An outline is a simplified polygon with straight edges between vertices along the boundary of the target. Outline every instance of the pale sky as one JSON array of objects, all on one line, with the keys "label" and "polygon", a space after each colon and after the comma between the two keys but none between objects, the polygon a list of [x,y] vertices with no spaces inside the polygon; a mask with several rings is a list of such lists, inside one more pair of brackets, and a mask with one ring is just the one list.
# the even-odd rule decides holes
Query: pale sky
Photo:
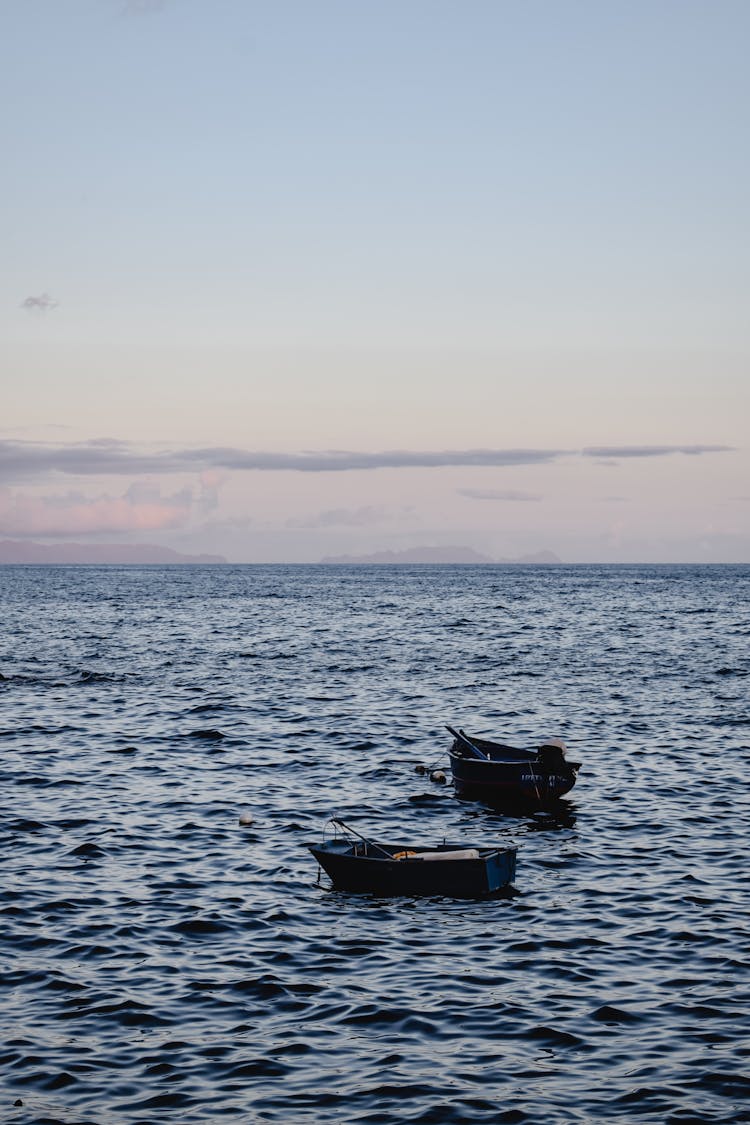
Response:
[{"label": "pale sky", "polygon": [[246,561],[316,561],[324,555],[440,545],[466,546],[498,558],[551,549],[565,561],[750,562],[750,3],[732,0],[5,0],[0,5],[2,136],[0,538],[154,543]]}]

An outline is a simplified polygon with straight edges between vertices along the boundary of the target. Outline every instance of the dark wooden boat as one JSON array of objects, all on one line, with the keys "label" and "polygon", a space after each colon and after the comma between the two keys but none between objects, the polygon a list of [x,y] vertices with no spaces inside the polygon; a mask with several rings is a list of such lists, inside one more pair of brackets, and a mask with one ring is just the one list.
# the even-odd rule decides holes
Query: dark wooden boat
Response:
[{"label": "dark wooden boat", "polygon": [[573,789],[581,763],[569,761],[566,756],[564,744],[558,740],[551,740],[534,750],[520,749],[466,734],[447,727],[454,739],[449,754],[456,796],[465,799],[480,800],[495,807],[513,807],[546,808]]},{"label": "dark wooden boat", "polygon": [[[376,842],[358,838],[340,837],[307,847],[330,878],[336,890],[386,896],[441,896],[459,898],[481,898],[499,891],[513,882],[516,868],[516,848],[481,847],[445,843],[432,847]],[[341,822],[335,822],[350,832]]]}]

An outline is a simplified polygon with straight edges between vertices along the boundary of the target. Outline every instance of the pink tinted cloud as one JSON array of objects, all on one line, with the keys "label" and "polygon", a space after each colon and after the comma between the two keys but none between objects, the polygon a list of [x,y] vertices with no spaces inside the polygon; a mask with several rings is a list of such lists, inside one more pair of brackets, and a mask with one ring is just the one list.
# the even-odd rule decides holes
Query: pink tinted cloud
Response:
[{"label": "pink tinted cloud", "polygon": [[189,520],[194,506],[191,489],[185,489],[168,497],[162,497],[157,489],[142,485],[133,486],[120,497],[104,495],[93,497],[71,492],[61,496],[40,496],[0,489],[0,534],[21,537],[65,537],[71,535],[93,535],[129,532],[153,532],[183,527]]}]

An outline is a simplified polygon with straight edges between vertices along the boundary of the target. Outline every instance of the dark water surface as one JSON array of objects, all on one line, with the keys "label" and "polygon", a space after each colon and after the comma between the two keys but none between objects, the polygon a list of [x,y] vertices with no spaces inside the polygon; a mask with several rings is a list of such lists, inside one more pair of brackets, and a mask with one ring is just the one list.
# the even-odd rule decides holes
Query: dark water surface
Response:
[{"label": "dark water surface", "polygon": [[[2,568],[0,683],[2,891],[0,897],[0,1121],[87,1123],[195,1122],[392,1123],[652,1121],[671,1124],[750,1121],[750,569],[746,567],[394,567]],[[381,900],[331,893],[303,844],[319,838],[332,811],[380,838],[514,842],[520,848],[516,896],[495,901]],[[447,766],[445,722],[528,746],[556,734],[584,761],[580,779],[560,817],[507,817],[470,803],[413,772],[415,762]],[[245,807],[256,817],[251,828],[237,823]]]}]

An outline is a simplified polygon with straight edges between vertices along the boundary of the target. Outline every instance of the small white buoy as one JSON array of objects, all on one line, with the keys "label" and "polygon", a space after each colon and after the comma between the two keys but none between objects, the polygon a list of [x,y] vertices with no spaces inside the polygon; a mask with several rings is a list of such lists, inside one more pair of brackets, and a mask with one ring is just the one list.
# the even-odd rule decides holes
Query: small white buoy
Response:
[{"label": "small white buoy", "polygon": [[426,773],[426,768],[422,763],[417,763],[414,768],[415,772],[422,775]]},{"label": "small white buoy", "polygon": [[239,825],[244,826],[252,826],[254,823],[254,818],[252,812],[249,810],[243,810],[239,817]]},{"label": "small white buoy", "polygon": [[436,770],[431,773],[430,778],[431,781],[443,784],[446,782],[446,777],[445,773],[441,770]]}]

